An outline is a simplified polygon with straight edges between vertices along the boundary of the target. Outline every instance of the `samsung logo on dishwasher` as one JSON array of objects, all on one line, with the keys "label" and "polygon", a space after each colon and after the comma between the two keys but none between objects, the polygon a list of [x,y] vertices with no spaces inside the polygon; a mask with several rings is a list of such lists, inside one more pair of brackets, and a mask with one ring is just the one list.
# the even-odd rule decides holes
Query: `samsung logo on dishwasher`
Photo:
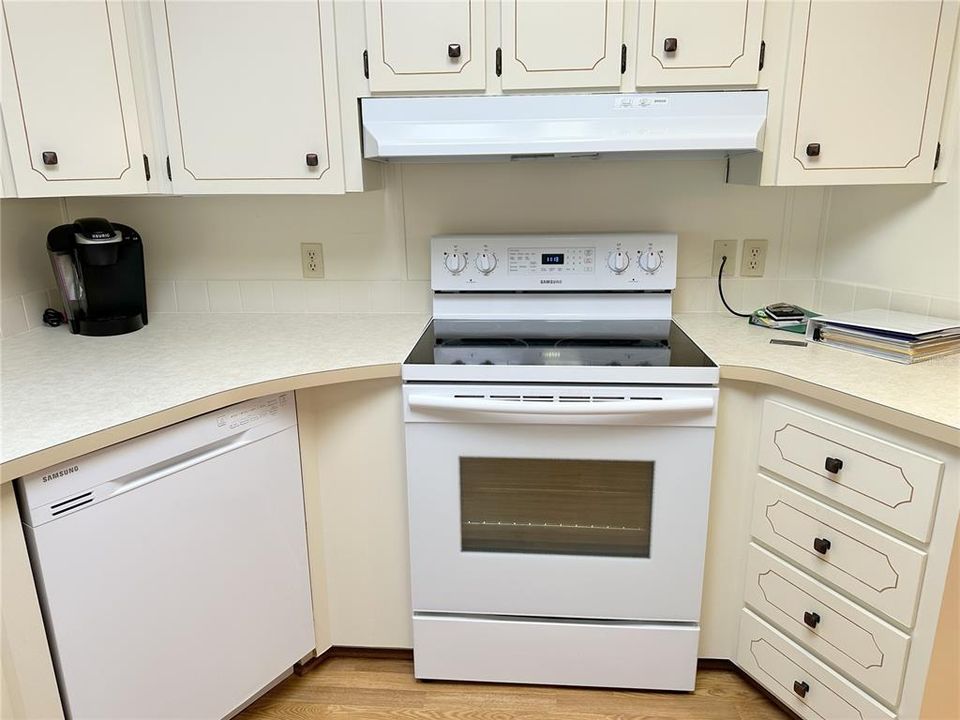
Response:
[{"label": "samsung logo on dishwasher", "polygon": [[79,465],[73,465],[48,474],[43,476],[42,477],[42,482],[47,482],[79,471]]},{"label": "samsung logo on dishwasher", "polygon": [[541,279],[539,284],[561,284],[563,280],[559,279]]}]

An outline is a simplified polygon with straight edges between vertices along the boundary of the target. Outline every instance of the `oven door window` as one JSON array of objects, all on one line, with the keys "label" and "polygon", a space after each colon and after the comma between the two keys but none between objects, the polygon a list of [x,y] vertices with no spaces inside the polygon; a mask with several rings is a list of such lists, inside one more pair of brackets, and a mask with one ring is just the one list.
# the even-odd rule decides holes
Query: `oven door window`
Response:
[{"label": "oven door window", "polygon": [[607,461],[585,460],[485,458],[462,457],[460,461],[461,547],[462,551],[509,553],[548,554],[649,558],[654,465],[652,461]]}]

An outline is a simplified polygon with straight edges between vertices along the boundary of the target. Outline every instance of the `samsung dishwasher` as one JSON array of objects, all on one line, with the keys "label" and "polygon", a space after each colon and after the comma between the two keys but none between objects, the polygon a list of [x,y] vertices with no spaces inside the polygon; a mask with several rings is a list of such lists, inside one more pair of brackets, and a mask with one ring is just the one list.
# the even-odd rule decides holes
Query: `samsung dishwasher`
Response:
[{"label": "samsung dishwasher", "polygon": [[295,404],[292,392],[248,401],[100,450],[18,480],[18,499],[65,712],[76,720],[91,718],[224,718],[277,681],[315,648]]}]

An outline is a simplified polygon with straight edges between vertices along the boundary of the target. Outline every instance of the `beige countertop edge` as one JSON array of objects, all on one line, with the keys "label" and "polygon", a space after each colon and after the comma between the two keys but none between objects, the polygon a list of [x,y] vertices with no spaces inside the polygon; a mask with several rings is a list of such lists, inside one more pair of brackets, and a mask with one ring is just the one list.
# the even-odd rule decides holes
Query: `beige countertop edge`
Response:
[{"label": "beige countertop edge", "polygon": [[400,377],[400,363],[383,364],[333,369],[273,379],[241,386],[202,397],[38,451],[10,460],[0,465],[0,485],[18,477],[125,440],[240,402],[265,395],[339,383],[396,377]]},{"label": "beige countertop edge", "polygon": [[733,380],[762,384],[797,393],[895,426],[956,447],[960,447],[960,430],[951,426],[881,404],[826,386],[766,368],[742,365],[720,365],[720,380]]}]

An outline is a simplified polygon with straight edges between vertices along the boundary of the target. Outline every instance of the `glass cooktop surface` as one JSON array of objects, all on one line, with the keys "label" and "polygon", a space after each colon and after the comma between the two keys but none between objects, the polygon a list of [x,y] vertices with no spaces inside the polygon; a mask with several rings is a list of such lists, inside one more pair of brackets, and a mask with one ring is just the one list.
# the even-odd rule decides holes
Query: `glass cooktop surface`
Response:
[{"label": "glass cooktop surface", "polygon": [[717,367],[672,320],[438,320],[430,324],[406,360],[407,365],[504,365],[549,366],[697,367]]}]

